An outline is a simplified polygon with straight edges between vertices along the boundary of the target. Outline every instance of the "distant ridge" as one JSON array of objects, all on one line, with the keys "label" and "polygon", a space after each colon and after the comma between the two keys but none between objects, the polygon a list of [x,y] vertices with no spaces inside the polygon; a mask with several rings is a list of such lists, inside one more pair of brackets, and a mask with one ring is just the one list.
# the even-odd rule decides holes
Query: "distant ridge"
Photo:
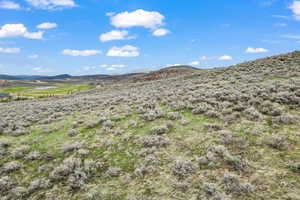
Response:
[{"label": "distant ridge", "polygon": [[172,66],[160,69],[161,70],[152,71],[148,73],[131,73],[115,75],[99,74],[94,75],[90,75],[72,76],[68,74],[64,74],[52,76],[29,75],[10,75],[0,74],[0,80],[45,80],[66,79],[79,79],[91,81],[94,80],[122,80],[131,78],[135,78],[137,80],[145,80],[143,79],[151,80],[163,78],[168,78],[175,77],[179,75],[184,75],[195,72],[200,70],[200,69],[186,65],[181,65],[177,66]]},{"label": "distant ridge", "polygon": [[201,71],[201,69],[186,65],[175,65],[177,66],[172,66],[160,69],[160,70],[155,71],[151,71],[151,72],[138,77],[137,76],[135,80],[136,82],[141,81],[150,81],[164,79],[177,77],[182,76],[190,75],[195,73]]},{"label": "distant ridge", "polygon": [[16,76],[8,75],[0,74],[0,80],[45,80],[62,79],[70,78],[73,76],[66,74],[64,74],[52,76],[47,76],[31,75],[14,75]]}]

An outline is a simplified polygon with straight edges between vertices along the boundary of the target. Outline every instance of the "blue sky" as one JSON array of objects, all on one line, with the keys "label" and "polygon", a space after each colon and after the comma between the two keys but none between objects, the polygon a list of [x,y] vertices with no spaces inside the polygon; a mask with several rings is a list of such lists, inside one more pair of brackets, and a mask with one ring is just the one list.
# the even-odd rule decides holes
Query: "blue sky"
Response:
[{"label": "blue sky", "polygon": [[158,69],[169,65],[188,64],[201,68],[208,68],[231,65],[244,61],[287,52],[299,49],[300,45],[300,1],[292,0],[206,0],[173,1],[169,0],[0,0],[0,73],[11,74],[59,74],[66,73],[75,75],[84,74],[114,74]]}]

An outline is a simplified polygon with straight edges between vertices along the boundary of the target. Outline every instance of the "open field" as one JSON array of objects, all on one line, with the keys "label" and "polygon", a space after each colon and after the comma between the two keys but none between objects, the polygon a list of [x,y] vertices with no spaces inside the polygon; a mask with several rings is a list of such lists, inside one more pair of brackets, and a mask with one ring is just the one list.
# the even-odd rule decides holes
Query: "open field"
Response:
[{"label": "open field", "polygon": [[[42,94],[66,94],[77,89],[86,91],[57,97],[0,103],[0,200],[19,199],[75,200],[79,199],[94,200],[203,200],[254,200],[259,199],[274,200],[296,200],[300,198],[300,52],[294,52],[289,54],[271,57],[241,64],[230,67],[176,74],[170,71],[161,71],[136,77],[132,80],[121,80],[89,90],[87,85],[72,86],[42,90],[13,89],[13,92],[31,95]],[[172,74],[167,79],[165,74]]]},{"label": "open field", "polygon": [[75,92],[82,91],[94,88],[94,86],[86,84],[80,84],[76,85],[70,84],[54,84],[56,85],[37,87],[13,87],[2,89],[0,89],[0,93],[9,93],[14,97],[26,97],[39,98],[46,97],[63,95],[67,95],[71,94]]}]

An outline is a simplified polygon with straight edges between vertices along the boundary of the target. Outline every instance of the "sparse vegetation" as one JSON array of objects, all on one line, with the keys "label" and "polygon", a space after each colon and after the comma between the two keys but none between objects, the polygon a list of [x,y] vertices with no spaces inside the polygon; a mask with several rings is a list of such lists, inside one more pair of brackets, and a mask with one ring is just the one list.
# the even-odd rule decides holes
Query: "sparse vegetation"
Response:
[{"label": "sparse vegetation", "polygon": [[[281,55],[244,63],[232,67],[193,71],[177,78],[172,71],[170,78],[159,78],[168,71],[162,71],[144,75],[134,80],[126,79],[103,85],[90,91],[59,97],[0,103],[0,199],[71,199],[137,200],[206,199],[267,199],[300,199],[299,153],[300,139],[299,129],[300,106],[300,52],[293,52],[285,55]],[[55,93],[66,94],[76,86],[39,92],[17,91],[31,95]]]}]

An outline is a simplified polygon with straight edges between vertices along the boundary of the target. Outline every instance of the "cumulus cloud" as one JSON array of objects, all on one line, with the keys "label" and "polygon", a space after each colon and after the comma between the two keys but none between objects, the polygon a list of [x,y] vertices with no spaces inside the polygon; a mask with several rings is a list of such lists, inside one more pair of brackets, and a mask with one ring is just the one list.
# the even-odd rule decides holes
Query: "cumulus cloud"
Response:
[{"label": "cumulus cloud", "polygon": [[4,0],[0,2],[0,8],[5,9],[13,10],[17,10],[21,9],[21,6],[18,4],[12,1],[6,0]]},{"label": "cumulus cloud", "polygon": [[225,56],[221,56],[216,59],[218,60],[232,60],[233,58],[232,57],[228,55],[223,55]]},{"label": "cumulus cloud", "polygon": [[0,47],[0,53],[11,54],[16,54],[21,52],[21,49],[19,48],[4,48]]},{"label": "cumulus cloud", "polygon": [[68,49],[64,49],[62,52],[63,55],[76,56],[89,56],[96,55],[101,53],[101,51],[97,50],[76,50]]},{"label": "cumulus cloud", "polygon": [[199,66],[201,63],[198,61],[194,61],[188,64],[194,66]]},{"label": "cumulus cloud", "polygon": [[268,50],[264,48],[255,48],[249,47],[244,51],[247,53],[265,53],[269,51],[270,50]]},{"label": "cumulus cloud", "polygon": [[289,7],[292,11],[296,20],[300,20],[300,1],[293,1],[293,2]]},{"label": "cumulus cloud", "polygon": [[4,24],[0,29],[0,38],[18,37],[22,37],[30,39],[43,39],[43,35],[44,33],[43,31],[33,32],[28,32],[27,28],[22,24]]},{"label": "cumulus cloud", "polygon": [[136,57],[140,55],[139,50],[140,49],[134,46],[128,45],[121,47],[117,47],[115,46],[110,49],[107,53],[106,55],[108,56],[117,57]]},{"label": "cumulus cloud", "polygon": [[111,31],[100,35],[99,39],[101,40],[99,41],[105,42],[115,40],[122,40],[133,39],[133,37],[129,37],[128,35],[128,31],[122,30],[124,31],[117,30],[113,30]]},{"label": "cumulus cloud", "polygon": [[110,20],[111,18],[111,24],[116,27],[121,28],[139,27],[137,26],[154,29],[158,27],[163,25],[165,17],[161,14],[159,12],[151,11],[147,11],[140,9],[132,12],[123,12],[115,15],[111,15]]},{"label": "cumulus cloud", "polygon": [[28,3],[34,7],[41,9],[58,9],[67,8],[71,8],[76,6],[76,2],[75,4],[74,0],[26,0]]},{"label": "cumulus cloud", "polygon": [[154,36],[159,37],[164,36],[170,33],[170,31],[166,29],[160,28],[162,29],[156,29],[153,33]]},{"label": "cumulus cloud", "polygon": [[37,28],[40,29],[49,29],[56,28],[58,25],[55,23],[46,22],[38,25],[37,24]]}]

